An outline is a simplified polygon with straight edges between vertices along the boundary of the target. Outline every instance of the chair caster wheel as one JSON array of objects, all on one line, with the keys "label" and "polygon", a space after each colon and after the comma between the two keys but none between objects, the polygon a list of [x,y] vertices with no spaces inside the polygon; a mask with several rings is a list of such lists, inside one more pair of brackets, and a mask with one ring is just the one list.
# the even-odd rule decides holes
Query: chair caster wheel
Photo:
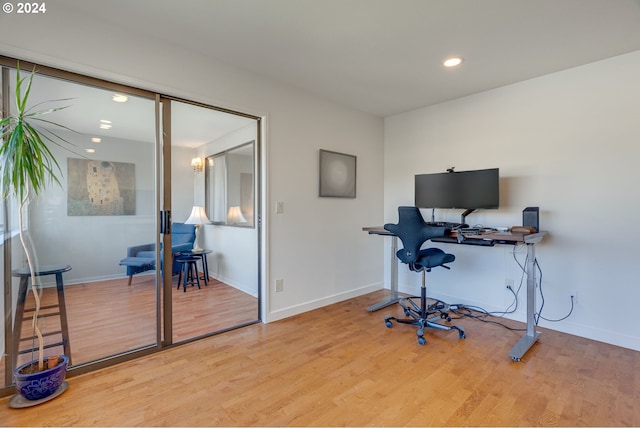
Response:
[{"label": "chair caster wheel", "polygon": [[512,361],[516,362],[520,362],[521,360],[520,358],[516,357],[512,357]]},{"label": "chair caster wheel", "polygon": [[393,325],[391,321],[386,321],[385,324],[387,328],[392,328]]},{"label": "chair caster wheel", "polygon": [[405,309],[404,312],[405,316],[410,316],[410,311],[407,309]]},{"label": "chair caster wheel", "polygon": [[426,344],[426,339],[423,337],[418,337],[418,344],[422,346]]}]

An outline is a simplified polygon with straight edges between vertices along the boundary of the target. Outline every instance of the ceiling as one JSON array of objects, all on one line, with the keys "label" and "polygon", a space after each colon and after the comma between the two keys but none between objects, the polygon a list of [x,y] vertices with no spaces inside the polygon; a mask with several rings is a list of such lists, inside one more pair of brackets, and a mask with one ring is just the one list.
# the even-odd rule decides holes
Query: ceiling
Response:
[{"label": "ceiling", "polygon": [[[383,117],[465,96],[633,51],[640,50],[640,0],[183,0],[179,2],[162,0],[58,0],[55,6],[77,16],[99,20],[132,33],[156,38],[182,49],[186,49],[359,110]],[[451,54],[464,57],[463,65],[454,69],[445,69],[440,62]]]}]

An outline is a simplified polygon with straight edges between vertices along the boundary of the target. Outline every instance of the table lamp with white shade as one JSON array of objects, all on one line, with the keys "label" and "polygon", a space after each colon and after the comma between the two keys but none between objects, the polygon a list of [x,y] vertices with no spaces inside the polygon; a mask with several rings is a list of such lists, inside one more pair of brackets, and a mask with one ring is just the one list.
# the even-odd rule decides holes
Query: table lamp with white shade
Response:
[{"label": "table lamp with white shade", "polygon": [[199,226],[202,224],[206,224],[211,223],[207,216],[205,210],[203,206],[193,206],[192,212],[189,217],[185,222],[185,224],[195,224],[195,239],[192,251],[203,251],[203,249],[199,247]]},{"label": "table lamp with white shade", "polygon": [[235,225],[240,224],[247,223],[246,219],[243,215],[239,206],[233,206],[229,208],[228,213],[227,220],[229,224]]}]

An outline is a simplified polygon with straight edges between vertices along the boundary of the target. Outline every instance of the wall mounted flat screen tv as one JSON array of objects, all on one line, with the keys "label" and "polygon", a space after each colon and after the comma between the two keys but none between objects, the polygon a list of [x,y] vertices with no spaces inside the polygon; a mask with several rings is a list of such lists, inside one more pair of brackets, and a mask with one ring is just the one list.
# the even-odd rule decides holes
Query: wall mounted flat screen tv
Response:
[{"label": "wall mounted flat screen tv", "polygon": [[471,210],[480,209],[494,209],[499,208],[499,168],[488,169],[415,175],[415,205],[420,208],[461,209]]}]

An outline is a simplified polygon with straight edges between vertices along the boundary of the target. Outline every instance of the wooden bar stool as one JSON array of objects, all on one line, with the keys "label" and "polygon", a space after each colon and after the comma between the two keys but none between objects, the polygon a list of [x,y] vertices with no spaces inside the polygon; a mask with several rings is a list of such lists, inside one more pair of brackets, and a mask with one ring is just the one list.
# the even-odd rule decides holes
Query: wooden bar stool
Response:
[{"label": "wooden bar stool", "polygon": [[[71,355],[65,299],[64,294],[63,273],[71,270],[71,265],[45,265],[36,267],[35,275],[40,276],[55,275],[56,279],[57,299],[57,304],[41,306],[40,311],[41,311],[40,318],[56,316],[60,318],[60,331],[45,332],[43,336],[61,335],[61,341],[45,345],[45,348],[52,348],[58,346],[62,346],[65,355],[69,356],[69,364],[71,364]],[[17,367],[18,354],[25,354],[33,351],[33,348],[29,348],[20,350],[20,342],[33,341],[34,337],[30,336],[22,339],[22,321],[29,320],[33,317],[24,315],[34,312],[33,308],[25,309],[25,302],[30,276],[30,272],[28,268],[23,268],[12,271],[12,276],[21,278],[19,287],[12,341],[13,347],[11,354],[12,356],[12,368]]]}]

